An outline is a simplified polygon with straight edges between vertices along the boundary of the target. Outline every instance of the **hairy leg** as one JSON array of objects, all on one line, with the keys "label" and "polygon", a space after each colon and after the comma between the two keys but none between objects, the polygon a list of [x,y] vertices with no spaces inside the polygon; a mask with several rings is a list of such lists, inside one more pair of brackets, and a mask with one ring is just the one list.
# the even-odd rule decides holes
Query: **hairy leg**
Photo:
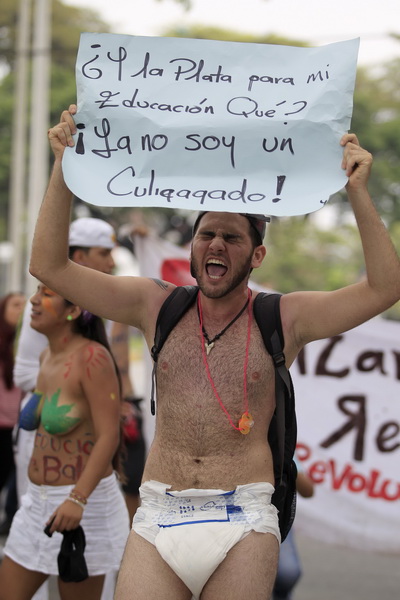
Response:
[{"label": "hairy leg", "polygon": [[29,570],[20,565],[7,556],[5,556],[0,567],[0,600],[30,600],[34,594],[48,577],[46,574]]},{"label": "hairy leg", "polygon": [[161,557],[153,545],[133,531],[131,531],[127,544],[119,573],[114,600],[190,600],[192,595],[188,589]]},{"label": "hairy leg", "polygon": [[100,600],[104,582],[105,575],[101,575],[97,576],[92,576],[81,582],[64,582],[58,577],[58,587],[61,600],[76,600],[80,599],[89,600]]},{"label": "hairy leg", "polygon": [[247,597],[253,600],[265,600],[270,598],[275,579],[279,553],[279,545],[277,539],[270,533],[259,533],[252,531],[229,551],[225,559],[219,566],[210,578],[204,587],[201,596],[201,600],[218,600],[222,598],[229,598],[229,600],[242,600]]}]

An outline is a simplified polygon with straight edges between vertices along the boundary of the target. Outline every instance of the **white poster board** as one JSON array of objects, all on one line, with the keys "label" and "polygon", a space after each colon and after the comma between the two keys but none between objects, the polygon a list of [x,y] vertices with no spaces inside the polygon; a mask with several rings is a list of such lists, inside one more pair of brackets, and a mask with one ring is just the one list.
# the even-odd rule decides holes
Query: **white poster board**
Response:
[{"label": "white poster board", "polygon": [[82,35],[76,65],[78,102],[76,146],[65,150],[63,166],[66,183],[76,196],[90,203],[102,206],[147,206],[270,214],[277,216],[303,214],[315,211],[325,204],[330,195],[345,186],[346,178],[341,166],[342,149],[338,141],[350,126],[359,39],[313,48],[308,48],[202,40],[86,33]]}]

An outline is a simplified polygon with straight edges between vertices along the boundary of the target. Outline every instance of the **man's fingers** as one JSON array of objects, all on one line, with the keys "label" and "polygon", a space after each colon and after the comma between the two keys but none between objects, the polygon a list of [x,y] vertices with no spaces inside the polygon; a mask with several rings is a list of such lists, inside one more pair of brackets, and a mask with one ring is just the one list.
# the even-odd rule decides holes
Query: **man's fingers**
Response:
[{"label": "man's fingers", "polygon": [[70,112],[70,110],[66,110],[62,112],[62,113],[60,121],[62,123],[67,123],[70,128],[73,135],[76,131],[76,127],[75,122],[73,116],[74,115],[76,111],[74,112]]},{"label": "man's fingers", "polygon": [[48,136],[50,141],[58,140],[63,146],[74,146],[74,141],[72,135],[73,131],[71,131],[70,123],[64,121],[48,130]]},{"label": "man's fingers", "polygon": [[371,167],[373,159],[371,154],[360,146],[359,141],[356,135],[352,133],[348,133],[343,136],[340,142],[343,147],[342,169],[346,171],[346,175],[350,177],[354,170],[361,166],[368,172]]},{"label": "man's fingers", "polygon": [[340,142],[342,146],[344,146],[348,143],[352,143],[358,146],[360,146],[360,144],[356,134],[352,133],[348,133],[348,134],[343,135]]}]

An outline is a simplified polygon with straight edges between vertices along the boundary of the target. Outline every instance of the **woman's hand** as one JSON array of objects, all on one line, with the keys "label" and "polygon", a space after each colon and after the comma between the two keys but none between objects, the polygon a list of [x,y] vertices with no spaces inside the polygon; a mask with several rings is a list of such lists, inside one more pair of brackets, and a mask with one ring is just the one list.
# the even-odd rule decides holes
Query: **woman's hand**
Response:
[{"label": "woman's hand", "polygon": [[79,525],[83,515],[83,508],[78,504],[70,499],[66,499],[56,510],[47,521],[46,526],[51,524],[49,532],[51,534],[56,531],[60,532],[76,529]]}]

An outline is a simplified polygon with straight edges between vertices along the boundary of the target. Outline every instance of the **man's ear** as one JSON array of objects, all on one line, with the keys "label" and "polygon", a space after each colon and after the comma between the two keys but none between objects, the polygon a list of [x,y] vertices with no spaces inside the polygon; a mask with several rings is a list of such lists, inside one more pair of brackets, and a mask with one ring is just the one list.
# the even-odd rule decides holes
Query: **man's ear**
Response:
[{"label": "man's ear", "polygon": [[258,268],[262,263],[266,255],[267,251],[265,246],[264,245],[260,245],[255,248],[253,254],[252,262],[251,264],[252,268]]},{"label": "man's ear", "polygon": [[71,260],[76,263],[82,265],[86,265],[86,253],[83,249],[77,248],[73,253],[71,257]]}]

